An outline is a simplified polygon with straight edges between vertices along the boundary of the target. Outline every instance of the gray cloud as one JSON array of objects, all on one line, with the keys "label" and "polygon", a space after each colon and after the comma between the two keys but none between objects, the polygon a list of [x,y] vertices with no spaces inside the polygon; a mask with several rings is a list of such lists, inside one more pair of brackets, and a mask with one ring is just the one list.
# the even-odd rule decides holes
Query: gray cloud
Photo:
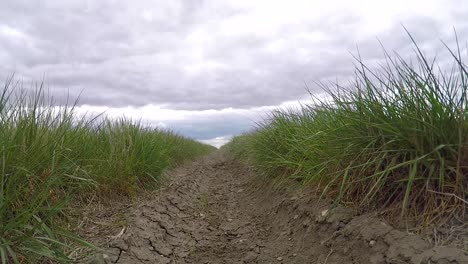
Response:
[{"label": "gray cloud", "polygon": [[[401,26],[406,25],[420,44],[432,50],[441,45],[438,39],[453,39],[452,27],[456,27],[462,38],[468,35],[468,23],[465,18],[468,10],[465,1],[440,1],[426,6],[434,6],[435,10],[422,11],[400,3],[401,11],[385,17],[392,10],[360,10],[360,5],[353,9],[343,4],[343,8],[321,8],[317,3],[317,9],[328,11],[322,14],[315,12],[314,5],[304,5],[303,14],[288,14],[289,10],[275,10],[267,1],[260,11],[233,1],[79,1],[32,1],[4,0],[0,5],[0,76],[4,77],[13,72],[26,80],[46,79],[54,93],[65,94],[68,90],[73,97],[83,91],[80,103],[118,107],[157,104],[174,109],[219,109],[229,107],[244,108],[276,104],[303,96],[305,92],[304,82],[347,77],[353,72],[351,55],[357,44],[364,58],[371,61],[381,58],[381,50],[376,38],[380,39],[389,50],[396,50],[405,54],[413,49]],[[383,21],[376,19],[375,24],[369,24],[369,15],[381,12]],[[269,18],[268,10],[271,6],[273,10]],[[292,9],[297,3],[289,3]]]}]

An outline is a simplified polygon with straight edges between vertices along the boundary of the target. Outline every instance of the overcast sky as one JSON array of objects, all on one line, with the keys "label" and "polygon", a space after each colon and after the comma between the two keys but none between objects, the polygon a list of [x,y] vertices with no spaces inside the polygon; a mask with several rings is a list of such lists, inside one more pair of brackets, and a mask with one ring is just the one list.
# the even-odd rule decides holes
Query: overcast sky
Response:
[{"label": "overcast sky", "polygon": [[218,145],[231,136],[250,129],[259,116],[279,105],[289,104],[306,97],[306,83],[314,91],[313,81],[334,80],[347,80],[353,73],[352,53],[358,45],[364,61],[375,62],[383,58],[378,37],[388,50],[394,50],[404,55],[412,51],[412,46],[401,25],[405,25],[425,51],[435,55],[443,49],[439,39],[452,43],[454,26],[461,40],[466,42],[468,34],[468,0],[395,0],[391,1],[337,0],[298,1],[208,0],[134,1],[92,0],[61,1],[53,0],[0,0],[0,76],[3,80],[14,72],[18,78],[28,81],[45,79],[51,92],[60,99],[69,92],[73,97],[81,93],[80,112],[106,111],[111,116],[124,115],[176,130],[185,135]]}]

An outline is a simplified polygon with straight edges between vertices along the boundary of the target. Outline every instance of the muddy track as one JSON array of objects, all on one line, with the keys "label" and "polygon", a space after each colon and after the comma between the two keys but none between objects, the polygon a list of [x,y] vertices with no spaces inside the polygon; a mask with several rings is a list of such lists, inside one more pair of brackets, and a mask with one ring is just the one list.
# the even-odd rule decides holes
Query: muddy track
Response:
[{"label": "muddy track", "polygon": [[419,237],[393,228],[371,215],[355,216],[351,210],[344,208],[329,209],[330,203],[320,202],[307,190],[301,190],[291,185],[277,186],[257,180],[247,166],[219,151],[200,160],[172,171],[169,176],[170,180],[161,190],[145,196],[127,209],[125,213],[126,227],[117,234],[108,235],[105,240],[96,237],[95,241],[104,248],[104,252],[86,262],[101,263],[441,263],[468,263],[468,257],[464,251],[459,248],[433,245]]}]

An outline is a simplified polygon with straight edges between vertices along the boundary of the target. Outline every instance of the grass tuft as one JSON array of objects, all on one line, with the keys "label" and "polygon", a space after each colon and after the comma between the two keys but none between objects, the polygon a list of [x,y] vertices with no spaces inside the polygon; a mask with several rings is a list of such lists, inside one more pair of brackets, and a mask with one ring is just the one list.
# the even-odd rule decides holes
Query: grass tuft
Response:
[{"label": "grass tuft", "polygon": [[321,85],[327,92],[326,99],[312,97],[312,103],[302,106],[298,109],[278,110],[260,124],[257,132],[236,138],[227,146],[238,155],[248,155],[260,170],[273,177],[290,177],[321,186],[324,195],[335,197],[337,202],[354,205],[366,209],[376,209],[390,214],[413,218],[426,225],[442,222],[447,219],[466,219],[468,192],[468,140],[467,136],[468,122],[467,94],[468,84],[468,69],[459,49],[449,50],[454,66],[448,70],[439,67],[435,60],[429,60],[415,44],[416,58],[412,63],[397,55],[392,57],[385,53],[386,63],[376,69],[370,69],[357,56],[355,78],[351,86]]},{"label": "grass tuft", "polygon": [[40,84],[34,93],[28,93],[21,89],[21,85],[12,78],[7,80],[0,94],[0,263],[34,263],[47,259],[62,262],[70,261],[70,255],[73,250],[72,244],[80,243],[91,247],[91,245],[65,229],[64,208],[71,199],[82,198],[96,193],[102,196],[113,195],[134,195],[139,189],[155,187],[163,170],[212,151],[214,148],[168,131],[145,127],[140,123],[125,119],[111,120],[103,116],[92,118],[81,118],[76,115],[74,105],[54,106],[53,100],[45,94]]}]

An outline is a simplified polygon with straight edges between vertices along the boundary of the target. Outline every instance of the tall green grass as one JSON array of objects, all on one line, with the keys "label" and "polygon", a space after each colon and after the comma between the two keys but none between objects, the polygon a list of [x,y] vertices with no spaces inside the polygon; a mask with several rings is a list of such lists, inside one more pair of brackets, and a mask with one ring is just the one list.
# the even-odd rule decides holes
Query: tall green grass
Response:
[{"label": "tall green grass", "polygon": [[430,60],[415,46],[416,54],[412,62],[397,55],[391,56],[386,53],[386,63],[376,69],[369,69],[360,58],[356,59],[356,76],[351,86],[321,85],[327,92],[326,99],[313,97],[312,102],[297,109],[279,110],[272,113],[270,118],[261,123],[257,132],[234,139],[230,147],[234,153],[248,154],[260,170],[273,177],[283,176],[295,178],[320,186],[323,194],[335,197],[337,202],[356,205],[364,209],[378,209],[393,215],[412,217],[426,224],[437,223],[450,217],[464,219],[467,207],[468,189],[468,117],[467,98],[468,80],[467,67],[459,49],[450,50],[453,67],[447,70],[439,68],[435,60]]},{"label": "tall green grass", "polygon": [[155,187],[163,170],[189,159],[208,153],[214,148],[180,136],[172,132],[142,126],[140,123],[124,119],[113,121],[101,116],[93,118],[85,118],[77,116],[74,105],[56,107],[40,86],[34,93],[23,91],[19,84],[11,78],[5,84],[0,94],[0,263],[34,263],[40,260],[47,259],[63,262],[69,261],[72,249],[67,240],[88,244],[62,227],[64,223],[63,208],[71,199],[82,198],[95,193],[105,198],[114,195],[134,195],[138,189]]}]

